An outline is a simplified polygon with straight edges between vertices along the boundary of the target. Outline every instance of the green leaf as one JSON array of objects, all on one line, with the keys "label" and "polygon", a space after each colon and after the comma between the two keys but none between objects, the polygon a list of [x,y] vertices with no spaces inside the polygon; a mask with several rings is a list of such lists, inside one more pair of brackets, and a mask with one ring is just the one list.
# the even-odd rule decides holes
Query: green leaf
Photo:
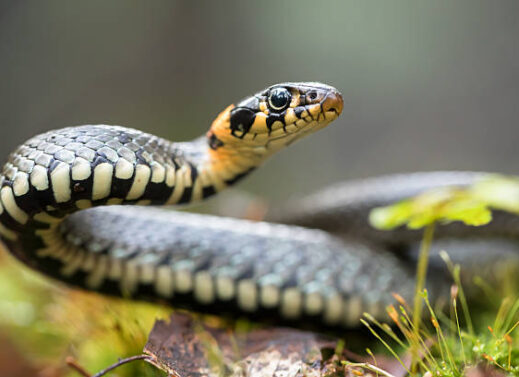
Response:
[{"label": "green leaf", "polygon": [[376,208],[371,211],[369,220],[372,226],[381,230],[390,230],[405,225],[411,229],[419,229],[436,222],[445,223],[460,221],[467,225],[476,226],[484,225],[491,221],[492,217],[490,205],[478,195],[477,197],[471,189],[465,189],[454,187],[448,187],[427,191],[413,198],[401,201],[389,206]]},{"label": "green leaf", "polygon": [[378,229],[383,230],[388,230],[404,225],[409,219],[411,215],[412,211],[412,203],[409,201],[403,201],[394,204],[390,206],[374,208],[370,213],[369,220],[371,225]]}]

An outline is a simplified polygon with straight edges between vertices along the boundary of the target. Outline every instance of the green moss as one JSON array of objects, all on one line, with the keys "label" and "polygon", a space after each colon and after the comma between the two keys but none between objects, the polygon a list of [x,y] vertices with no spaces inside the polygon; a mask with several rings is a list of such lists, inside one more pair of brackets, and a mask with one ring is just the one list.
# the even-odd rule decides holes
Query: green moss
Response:
[{"label": "green moss", "polygon": [[[0,257],[0,331],[5,334],[29,362],[40,368],[50,367],[59,369],[65,366],[65,358],[71,356],[92,373],[101,370],[122,358],[141,354],[149,332],[157,318],[166,318],[171,310],[156,305],[109,298],[95,294],[68,289],[29,270],[4,253]],[[117,371],[119,376],[164,376],[162,372],[143,362],[136,362],[120,367]],[[76,372],[71,370],[65,375],[77,376]]]}]

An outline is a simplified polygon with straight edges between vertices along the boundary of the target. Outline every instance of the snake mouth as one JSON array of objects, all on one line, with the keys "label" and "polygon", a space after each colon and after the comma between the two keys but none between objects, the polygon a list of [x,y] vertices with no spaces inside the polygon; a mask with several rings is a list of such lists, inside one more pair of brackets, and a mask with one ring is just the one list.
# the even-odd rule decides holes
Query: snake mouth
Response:
[{"label": "snake mouth", "polygon": [[267,149],[277,149],[288,146],[310,134],[315,132],[327,126],[329,122],[330,122],[338,117],[338,113],[332,111],[328,112],[334,115],[330,119],[326,113],[322,113],[326,118],[326,122],[320,122],[316,120],[311,121],[301,126],[298,126],[295,124],[290,125],[296,127],[296,130],[290,132],[286,131],[278,136],[272,137],[266,142],[265,147]]}]

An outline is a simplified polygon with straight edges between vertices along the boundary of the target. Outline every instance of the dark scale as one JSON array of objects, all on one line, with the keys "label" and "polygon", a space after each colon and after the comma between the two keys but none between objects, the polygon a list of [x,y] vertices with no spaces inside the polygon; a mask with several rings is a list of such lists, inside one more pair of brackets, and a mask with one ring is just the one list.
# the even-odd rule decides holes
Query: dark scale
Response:
[{"label": "dark scale", "polygon": [[177,203],[178,204],[185,204],[191,202],[193,187],[191,186],[187,187],[185,187],[181,197],[179,199]]},{"label": "dark scale", "polygon": [[29,185],[29,191],[25,194],[19,197],[15,196],[15,201],[18,207],[28,214],[30,216],[42,211],[42,205],[45,201],[45,196],[51,196],[53,192],[45,193],[49,189],[39,192],[31,185]]},{"label": "dark scale", "polygon": [[280,121],[283,125],[283,129],[286,133],[285,113],[280,114],[276,113],[272,113],[267,117],[266,122],[269,132],[269,136],[272,131],[272,126],[276,121]]},{"label": "dark scale", "polygon": [[152,204],[161,204],[165,202],[171,195],[175,187],[170,187],[164,182],[159,183],[149,182],[146,188],[142,198],[146,200],[150,200]]},{"label": "dark scale", "polygon": [[304,106],[299,106],[295,108],[294,111],[295,114],[298,119],[301,119],[302,113],[306,110]]},{"label": "dark scale", "polygon": [[96,165],[95,163],[91,163],[91,169],[92,173],[86,179],[82,180],[72,180],[73,188],[73,198],[75,201],[82,200],[90,200],[92,196],[93,184],[93,170]]},{"label": "dark scale", "polygon": [[207,198],[215,194],[216,192],[216,190],[213,185],[211,185],[209,186],[203,187],[202,192],[203,198]]},{"label": "dark scale", "polygon": [[122,199],[126,198],[127,195],[130,190],[131,187],[134,179],[135,173],[135,168],[133,174],[132,178],[126,179],[120,179],[114,176],[112,181],[111,196],[115,198],[119,198]]}]

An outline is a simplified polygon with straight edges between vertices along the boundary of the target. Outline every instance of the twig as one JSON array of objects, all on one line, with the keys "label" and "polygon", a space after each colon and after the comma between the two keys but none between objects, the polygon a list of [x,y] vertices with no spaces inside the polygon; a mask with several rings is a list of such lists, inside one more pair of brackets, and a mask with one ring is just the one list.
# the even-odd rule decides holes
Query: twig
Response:
[{"label": "twig", "polygon": [[101,371],[90,377],[101,377],[105,375],[109,372],[124,364],[138,360],[148,360],[150,356],[146,355],[136,355],[138,356],[134,356],[123,359],[121,359],[116,363]]},{"label": "twig", "polygon": [[65,361],[68,366],[76,371],[84,377],[91,377],[91,375],[80,365],[77,362],[73,357],[67,357]]},{"label": "twig", "polygon": [[72,357],[68,357],[66,360],[67,365],[76,371],[84,377],[101,377],[120,366],[137,360],[149,360],[149,355],[138,355],[122,359],[121,359],[116,363],[99,372],[94,375],[90,375],[84,368],[75,361]]}]

